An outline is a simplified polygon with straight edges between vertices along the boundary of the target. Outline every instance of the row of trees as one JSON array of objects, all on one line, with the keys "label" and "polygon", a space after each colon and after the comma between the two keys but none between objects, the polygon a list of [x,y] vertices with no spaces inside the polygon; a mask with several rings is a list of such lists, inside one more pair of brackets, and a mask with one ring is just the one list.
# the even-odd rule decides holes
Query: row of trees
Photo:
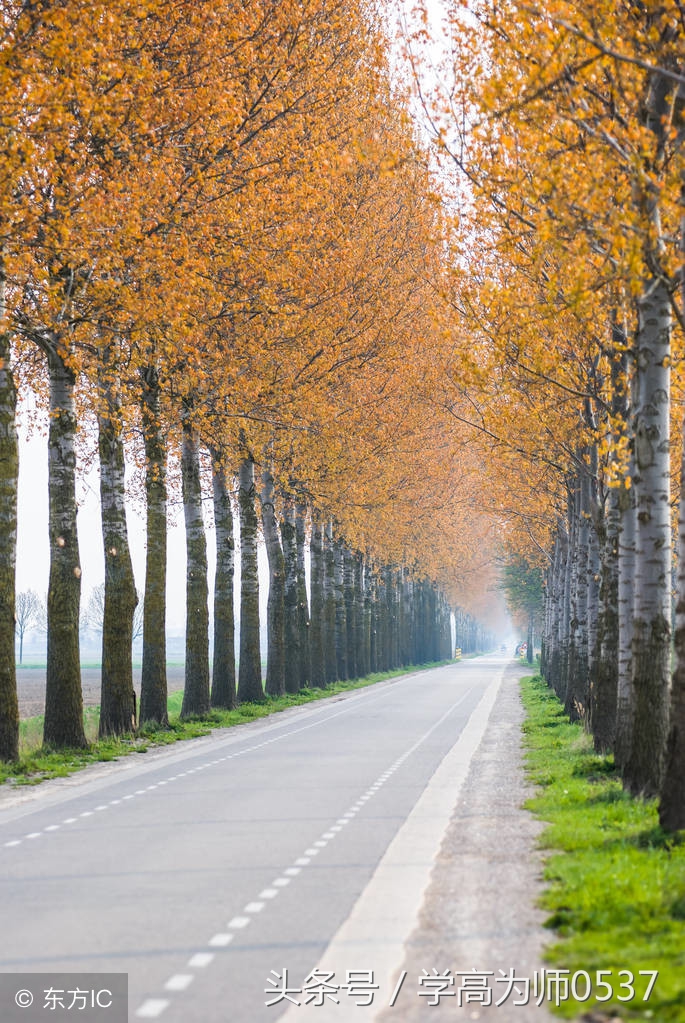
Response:
[{"label": "row of trees", "polygon": [[[456,171],[459,223],[455,229],[469,255],[455,270],[453,301],[463,329],[473,339],[472,356],[445,401],[468,392],[471,404],[466,418],[497,468],[488,474],[483,503],[499,515],[511,550],[546,575],[543,669],[572,716],[584,718],[600,751],[613,750],[629,790],[659,797],[662,826],[672,829],[685,827],[685,518],[681,509],[678,567],[676,571],[672,521],[680,480],[683,327],[685,140],[685,8],[680,0],[630,2],[465,3],[449,5],[450,54],[443,85],[422,84],[422,97],[446,168]],[[410,46],[418,70],[422,40],[417,32]]]},{"label": "row of trees", "polygon": [[[127,732],[136,718],[130,651],[137,596],[128,542],[125,503],[131,494],[146,505],[141,721],[166,722],[165,598],[167,508],[178,473],[187,542],[186,716],[235,699],[233,596],[235,499],[239,520],[241,577],[238,699],[262,699],[256,560],[257,531],[262,530],[270,563],[268,692],[447,653],[449,603],[463,603],[493,531],[478,513],[473,456],[445,435],[443,413],[431,399],[456,351],[445,279],[446,225],[426,154],[414,136],[402,90],[392,79],[381,12],[366,0],[135,2],[45,0],[35,5],[7,5],[0,15],[0,323],[0,757],[18,753],[14,645],[18,395],[28,395],[48,410],[50,575],[47,602],[47,679],[44,738],[50,745],[83,745],[79,652],[80,563],[76,525],[75,479],[78,459],[97,446],[105,560],[101,732]],[[207,553],[202,489],[211,491],[216,539],[213,686],[209,686]],[[303,565],[307,531],[311,552],[311,608],[307,607]]]}]

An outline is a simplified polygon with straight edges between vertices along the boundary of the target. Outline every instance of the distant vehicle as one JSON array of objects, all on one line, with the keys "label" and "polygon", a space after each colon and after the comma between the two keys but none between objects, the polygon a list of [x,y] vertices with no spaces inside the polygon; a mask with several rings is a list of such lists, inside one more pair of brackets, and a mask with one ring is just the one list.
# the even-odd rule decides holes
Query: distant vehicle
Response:
[{"label": "distant vehicle", "polygon": [[501,653],[505,654],[507,650],[506,644],[502,644],[500,650],[501,648]]}]

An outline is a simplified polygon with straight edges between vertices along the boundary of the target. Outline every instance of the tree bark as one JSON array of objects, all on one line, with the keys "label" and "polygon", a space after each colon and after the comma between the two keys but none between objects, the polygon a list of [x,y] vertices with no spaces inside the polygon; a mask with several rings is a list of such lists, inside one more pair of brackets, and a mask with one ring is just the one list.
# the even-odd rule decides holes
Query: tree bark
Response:
[{"label": "tree bark", "polygon": [[212,462],[213,502],[216,539],[216,560],[214,594],[214,636],[211,699],[211,707],[231,710],[236,704],[234,593],[235,552],[233,514],[224,465],[217,451],[211,451]]},{"label": "tree bark", "polygon": [[[610,487],[607,494],[604,528],[600,536],[600,648],[597,676],[597,693],[593,716],[593,737],[596,751],[603,753],[613,750],[617,764],[617,728],[620,646],[619,587],[619,543],[621,532],[621,510],[622,494],[620,488]],[[626,330],[615,311],[612,315],[612,414],[616,422],[628,423],[629,409],[627,383],[630,379],[631,361],[627,346]],[[616,449],[623,434],[624,428],[615,428],[613,439]],[[632,629],[632,592],[628,604]],[[628,664],[628,684],[630,684],[630,668]]]},{"label": "tree bark", "polygon": [[166,665],[166,631],[167,520],[166,445],[161,423],[159,374],[155,366],[148,366],[141,372],[142,394],[141,402],[145,451],[146,527],[146,563],[143,620],[143,645],[141,687],[140,723],[168,727],[168,699]]},{"label": "tree bark", "polygon": [[584,471],[582,477],[576,480],[576,487],[574,493],[574,542],[571,555],[572,559],[572,587],[571,591],[572,609],[571,623],[572,629],[568,679],[565,701],[565,709],[571,720],[575,721],[586,717],[588,702],[588,663],[587,600],[587,566],[590,526],[589,519],[588,480]]},{"label": "tree bark", "polygon": [[[672,679],[669,731],[667,745],[665,769],[660,793],[659,820],[662,827],[669,832],[685,829],[685,491],[680,497],[679,516],[679,551],[675,635],[675,666]],[[681,472],[685,472],[685,450],[684,446]],[[683,420],[683,431],[685,440],[685,420]]]},{"label": "tree bark", "polygon": [[48,353],[48,366],[50,382],[50,421],[48,445],[50,563],[47,611],[48,628],[44,744],[54,747],[85,748],[88,744],[84,733],[79,644],[79,620],[81,577],[76,519],[77,511],[75,488],[75,445],[76,419],[74,404],[75,376],[55,346],[51,346]]},{"label": "tree bark", "polygon": [[181,718],[206,715],[210,708],[208,586],[208,568],[206,540],[202,509],[201,477],[198,434],[192,422],[190,408],[184,405],[182,416],[182,457],[181,462],[186,548],[186,619],[185,642],[185,683],[181,714]]},{"label": "tree bark", "polygon": [[324,535],[324,562],[325,566],[324,577],[324,643],[326,682],[331,683],[338,680],[338,670],[336,652],[336,603],[335,580],[335,553],[332,526],[330,519],[325,526]]},{"label": "tree bark", "polygon": [[239,476],[240,546],[241,560],[241,592],[240,643],[238,685],[238,702],[261,702],[264,698],[261,676],[261,663],[259,617],[259,591],[257,553],[257,541],[258,523],[255,508],[254,458],[250,455],[241,461]]},{"label": "tree bark", "polygon": [[310,635],[311,669],[310,680],[313,687],[323,687],[326,683],[326,673],[324,639],[325,615],[324,584],[324,575],[325,571],[323,545],[323,528],[313,515],[312,518],[310,554],[311,574],[311,616]]},{"label": "tree bark", "polygon": [[372,575],[370,559],[367,553],[363,560],[361,569],[362,575],[363,600],[361,637],[361,649],[362,671],[363,676],[369,675],[373,670],[371,637],[372,629]]},{"label": "tree bark", "polygon": [[307,593],[305,563],[306,521],[307,510],[304,505],[296,504],[295,524],[297,556],[297,591],[298,625],[300,656],[299,660],[300,674],[300,688],[304,688],[308,684],[311,677],[310,626],[309,606]]},{"label": "tree bark", "polygon": [[301,686],[301,661],[302,655],[299,623],[297,563],[298,556],[294,507],[291,500],[287,498],[281,520],[281,533],[285,571],[284,605],[285,627],[285,690],[290,693],[297,693]]},{"label": "tree bark", "polygon": [[595,750],[600,753],[606,753],[613,749],[615,743],[618,670],[619,627],[618,620],[618,539],[620,515],[617,488],[610,488],[608,496],[608,508],[600,548],[600,606],[598,642],[599,654],[596,672],[596,683],[592,711],[592,729]]},{"label": "tree bark", "polygon": [[364,604],[365,600],[363,566],[363,556],[358,551],[354,560],[355,621],[356,647],[356,672],[359,677],[364,677],[368,674],[368,670],[365,655],[365,625]]},{"label": "tree bark", "polygon": [[334,582],[335,604],[335,648],[337,672],[337,679],[345,680],[349,678],[347,655],[347,628],[344,583],[344,569],[345,545],[343,539],[339,538],[334,541]]},{"label": "tree bark", "polygon": [[[265,470],[262,475],[261,503],[262,511],[262,524],[269,566],[269,585],[267,611],[267,629],[268,645],[267,652],[266,693],[271,696],[281,696],[285,691],[285,605],[286,563],[279,535],[274,504],[274,481],[269,471]],[[299,688],[299,669],[289,678],[294,688],[289,692],[297,692]],[[293,528],[292,553],[296,559]]]},{"label": "tree bark", "polygon": [[[19,717],[15,662],[15,611],[18,473],[19,465],[16,420],[16,391],[11,365],[10,339],[7,333],[1,331],[0,336],[0,760],[11,761],[18,758]],[[4,278],[0,273],[0,323],[5,315]]]},{"label": "tree bark", "polygon": [[560,683],[558,693],[559,698],[565,703],[571,664],[571,653],[573,572],[574,553],[576,542],[576,531],[577,527],[575,519],[572,495],[569,493],[567,522],[568,520],[566,552],[562,593],[561,618],[561,631],[562,639],[560,657]]},{"label": "tree bark", "polygon": [[619,490],[619,503],[620,521],[618,541],[618,616],[619,642],[617,668],[617,696],[616,733],[614,747],[615,762],[621,770],[629,759],[632,740],[633,712],[634,703],[632,666],[635,553],[637,524],[634,486],[629,488],[623,487]]},{"label": "tree bark", "polygon": [[347,672],[349,678],[357,678],[360,674],[357,665],[357,656],[358,646],[356,622],[355,581],[354,568],[355,554],[345,545],[343,549],[343,589],[345,613],[346,635],[345,639]]},{"label": "tree bark", "polygon": [[113,354],[108,344],[102,351],[99,374],[100,412],[98,417],[102,538],[104,547],[105,579],[102,637],[101,699],[99,729],[100,737],[123,734],[134,730],[136,725],[136,695],[133,685],[132,652],[134,614],[138,601],[128,540],[125,501],[125,460],[121,429],[120,403],[116,378],[117,369],[111,365]]},{"label": "tree bark", "polygon": [[[679,509],[679,530],[676,616],[675,627],[675,667],[672,678],[669,731],[664,772],[660,793],[659,818],[662,828],[668,831],[685,830],[685,494],[682,483],[685,478],[685,446],[684,442],[681,466],[681,495]],[[681,172],[681,250],[684,261],[681,267],[681,308],[685,308],[685,168]],[[685,442],[685,419],[683,419],[682,434]]]},{"label": "tree bark", "polygon": [[634,624],[632,651],[632,673],[634,704],[631,752],[624,769],[624,781],[630,791],[648,796],[657,794],[661,785],[668,728],[670,668],[671,596],[670,456],[669,451],[671,309],[667,287],[657,279],[640,298],[637,363],[638,395],[635,423],[635,482],[638,524],[635,561]]}]

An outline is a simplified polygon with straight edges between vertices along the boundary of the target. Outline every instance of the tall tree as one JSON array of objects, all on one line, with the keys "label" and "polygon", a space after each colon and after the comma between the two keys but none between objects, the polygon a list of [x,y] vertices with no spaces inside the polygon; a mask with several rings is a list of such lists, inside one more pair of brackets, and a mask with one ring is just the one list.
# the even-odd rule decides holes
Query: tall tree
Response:
[{"label": "tall tree", "polygon": [[264,699],[262,684],[259,619],[259,589],[257,559],[257,533],[258,527],[255,505],[256,494],[254,460],[249,453],[240,462],[238,500],[240,516],[240,552],[241,574],[240,633],[239,671],[237,696],[240,702],[258,702]]}]

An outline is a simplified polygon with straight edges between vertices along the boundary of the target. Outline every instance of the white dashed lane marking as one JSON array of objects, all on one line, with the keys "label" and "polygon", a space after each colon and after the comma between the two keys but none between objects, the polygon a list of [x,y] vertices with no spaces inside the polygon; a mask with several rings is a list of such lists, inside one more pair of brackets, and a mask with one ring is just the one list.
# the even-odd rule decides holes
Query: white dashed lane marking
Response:
[{"label": "white dashed lane marking", "polygon": [[135,1014],[137,1018],[152,1019],[158,1018],[170,1003],[168,999],[147,999],[138,1009]]},{"label": "white dashed lane marking", "polygon": [[[228,922],[227,926],[234,929],[242,929],[246,927],[250,922],[250,918],[243,916],[235,916]],[[247,912],[247,906],[246,909]]]},{"label": "white dashed lane marking", "polygon": [[189,959],[187,965],[192,968],[205,968],[215,959],[215,954],[206,952],[202,953],[196,953]]},{"label": "white dashed lane marking", "polygon": [[176,974],[168,979],[164,986],[165,990],[170,991],[183,991],[187,989],[194,980],[194,974]]}]

